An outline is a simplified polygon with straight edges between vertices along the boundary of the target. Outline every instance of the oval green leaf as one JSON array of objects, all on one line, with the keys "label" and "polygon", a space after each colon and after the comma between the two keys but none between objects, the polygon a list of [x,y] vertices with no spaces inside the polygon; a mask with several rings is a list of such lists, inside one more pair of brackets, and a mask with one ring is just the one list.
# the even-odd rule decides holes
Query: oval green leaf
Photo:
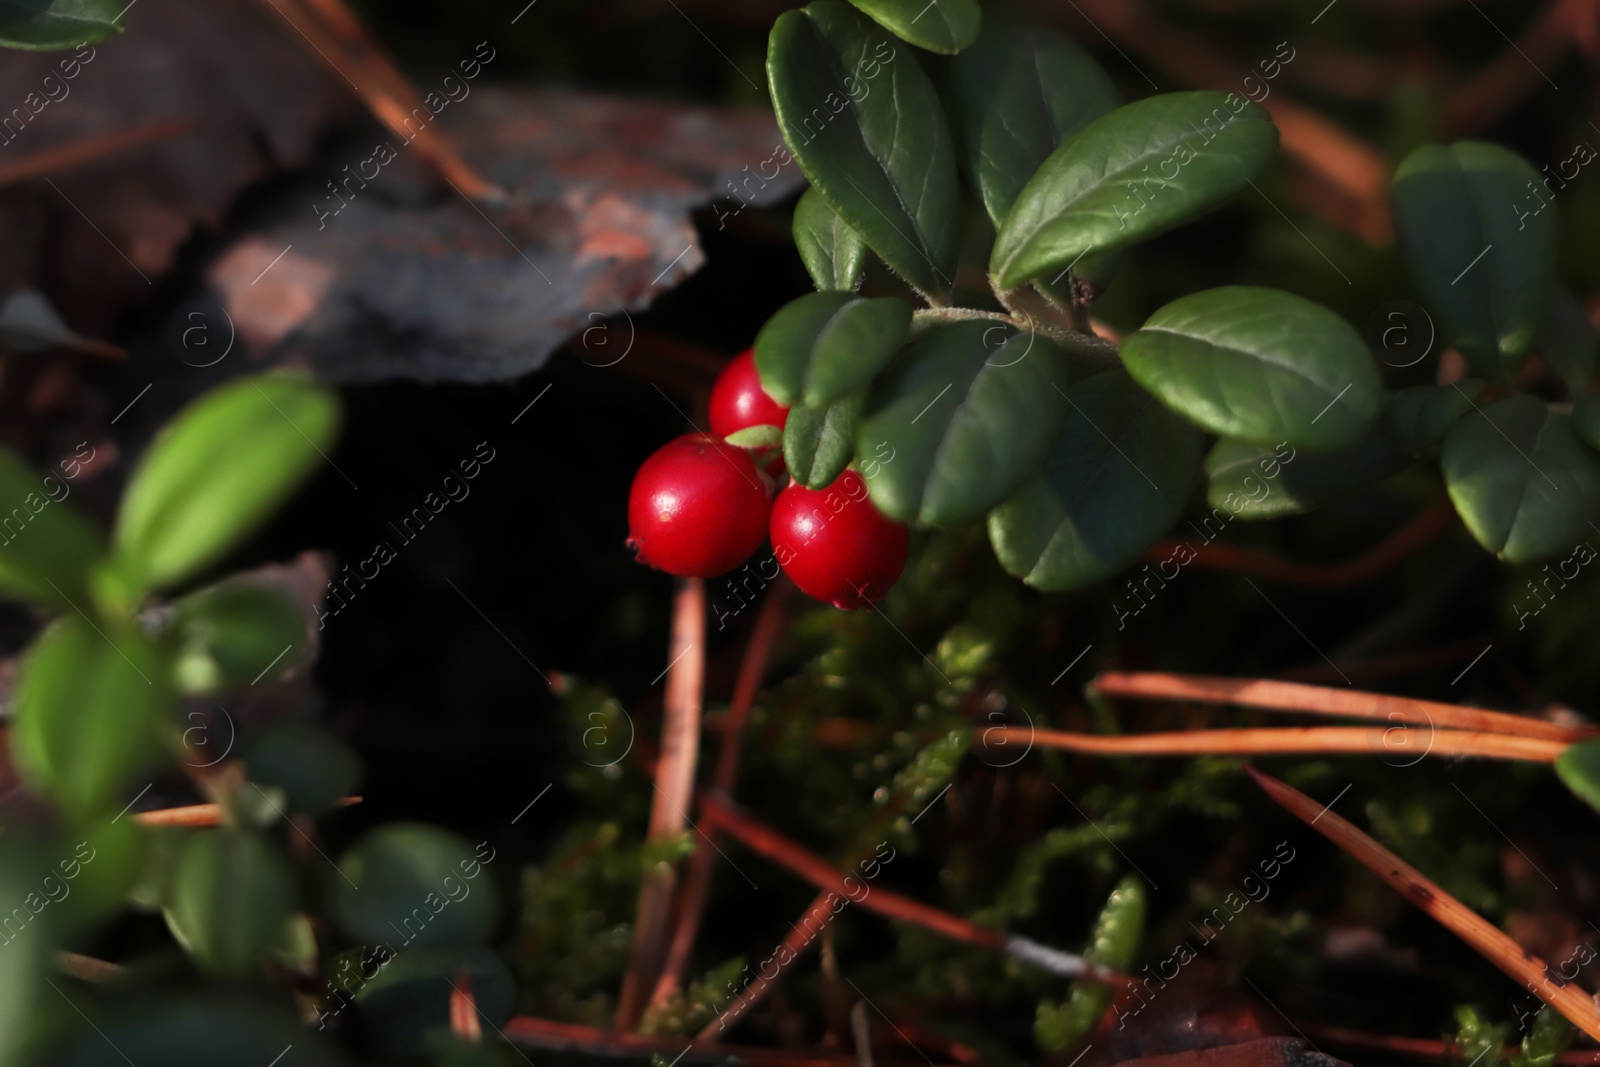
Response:
[{"label": "oval green leaf", "polygon": [[823,408],[795,407],[790,410],[784,429],[784,460],[790,475],[800,484],[813,489],[825,489],[842,473],[854,455],[856,430],[867,399],[866,389],[862,389]]},{"label": "oval green leaf", "polygon": [[349,1060],[289,1013],[270,1006],[270,999],[235,992],[196,994],[169,993],[121,1004],[75,1039],[61,1058],[51,1061],[54,1067],[203,1067],[215,1067],[221,1058],[238,1065],[259,1064],[268,1067],[347,1067]]},{"label": "oval green leaf", "polygon": [[1016,491],[1044,462],[1068,404],[1058,384],[1071,381],[1063,354],[1042,336],[1020,333],[1008,326],[978,321],[932,329],[908,346],[876,383],[857,433],[857,454],[865,455],[884,442],[894,453],[868,482],[871,499],[886,516],[942,526],[974,521]]},{"label": "oval green leaf", "polygon": [[116,804],[133,774],[159,753],[163,728],[174,707],[167,656],[139,628],[102,623],[99,629],[79,617],[68,617],[47,630],[25,654],[20,671],[11,739],[18,765],[28,783],[55,801],[68,815],[81,820]]},{"label": "oval green leaf", "polygon": [[122,15],[128,6],[121,0],[28,0],[24,2],[0,4],[0,46],[31,51],[63,50],[101,41],[123,29]]},{"label": "oval green leaf", "polygon": [[896,43],[873,22],[840,0],[818,0],[779,17],[770,35],[767,68],[774,108],[784,138],[815,190],[890,267],[923,293],[943,294],[952,287],[959,250],[959,195],[954,150],[936,93],[911,51]]},{"label": "oval green leaf", "polygon": [[1067,39],[1046,28],[1005,26],[988,29],[952,63],[948,95],[951,122],[968,180],[995,227],[1000,227],[1026,183],[1056,149],[1092,121],[1118,107],[1123,102],[1113,83],[1093,59]]},{"label": "oval green leaf", "polygon": [[1121,357],[1135,379],[1167,405],[1204,428],[1219,435],[1265,445],[1285,441],[1296,447],[1331,451],[1355,443],[1370,427],[1384,399],[1381,380],[1363,338],[1337,314],[1311,301],[1272,289],[1232,286],[1195,293],[1164,306],[1121,344]]},{"label": "oval green leaf", "polygon": [[1577,392],[1587,387],[1594,375],[1597,341],[1596,334],[1583,307],[1566,287],[1558,283],[1553,286],[1533,346],[1540,359],[1563,379],[1570,391]]},{"label": "oval green leaf", "polygon": [[1194,527],[1209,543],[1231,519],[1262,520],[1299,514],[1381,482],[1415,462],[1378,429],[1373,429],[1353,445],[1332,453],[1299,453],[1285,442],[1271,448],[1240,441],[1219,440],[1206,458],[1207,500],[1214,512]]},{"label": "oval green leaf", "polygon": [[1600,739],[1592,739],[1569,745],[1556,758],[1554,768],[1558,777],[1566,787],[1596,810],[1600,810]]},{"label": "oval green leaf", "polygon": [[1457,422],[1445,439],[1440,461],[1449,495],[1470,532],[1485,548],[1507,562],[1522,563],[1565,552],[1590,531],[1589,524],[1600,516],[1600,456],[1578,439],[1570,417],[1550,411],[1536,398],[1521,396],[1500,400]]},{"label": "oval green leaf", "polygon": [[229,830],[198,830],[188,838],[172,872],[162,913],[176,940],[204,971],[214,975],[240,977],[260,967],[267,949],[279,938],[294,909],[296,893],[293,876],[286,859],[276,847],[256,834]]},{"label": "oval green leaf", "polygon": [[1572,416],[1574,428],[1580,439],[1592,448],[1600,450],[1600,394],[1590,394],[1578,399],[1574,406]]},{"label": "oval green leaf", "polygon": [[1471,411],[1487,384],[1481,379],[1466,379],[1449,385],[1418,386],[1405,389],[1391,397],[1384,406],[1381,418],[1382,429],[1397,447],[1408,453],[1421,453],[1437,446],[1454,423]]},{"label": "oval green leaf", "polygon": [[0,448],[0,509],[0,555],[0,589],[24,600],[65,611],[87,604],[87,577],[92,566],[103,556],[105,549],[103,534],[65,502],[71,491],[69,482],[53,474],[42,477],[10,452]]},{"label": "oval green leaf", "polygon": [[280,589],[246,579],[232,579],[193,593],[178,602],[171,635],[175,648],[174,678],[181,691],[192,694],[213,694],[264,681],[297,665],[303,657],[296,652],[307,648],[307,615]]},{"label": "oval green leaf", "polygon": [[470,985],[476,1007],[491,1027],[501,1027],[516,1009],[517,987],[514,979],[497,953],[477,945],[457,944],[419,946],[405,951],[383,965],[374,977],[360,986],[356,998],[370,1031],[389,1055],[415,1049],[430,1031],[449,1029],[451,993],[463,972]]},{"label": "oval green leaf", "polygon": [[1277,152],[1278,134],[1265,109],[1234,94],[1200,91],[1159,95],[1121,107],[1097,119],[1049,156],[1023,189],[998,232],[989,270],[1007,290],[1041,275],[1053,275],[1075,264],[1080,256],[1126,247],[1198,216],[1247,188]]},{"label": "oval green leaf", "polygon": [[302,376],[275,373],[242,378],[205,394],[182,410],[152,443],[132,477],[118,515],[114,546],[120,572],[136,593],[154,591],[183,581],[217,560],[272,513],[323,458],[335,435],[339,417],[337,395]]},{"label": "oval green leaf", "polygon": [[1053,592],[1076,588],[1116,573],[1156,542],[1179,517],[1189,497],[1201,459],[1201,435],[1137,386],[1124,370],[1110,370],[1078,382],[1065,391],[1070,407],[1044,472],[988,515],[989,538],[1004,569],[1033,587]]},{"label": "oval green leaf", "polygon": [[981,10],[975,0],[849,0],[853,5],[900,38],[926,50],[952,56],[967,48],[977,38],[981,24]]},{"label": "oval green leaf", "polygon": [[754,357],[764,390],[781,404],[822,407],[866,385],[891,360],[904,341],[911,322],[912,308],[898,298],[861,298],[845,292],[820,292],[804,295],[779,310],[760,331],[754,344]]},{"label": "oval green leaf", "polygon": [[288,722],[272,726],[253,739],[245,751],[244,760],[251,781],[282,790],[292,811],[320,814],[335,807],[342,797],[352,794],[361,779],[361,760],[350,747],[324,731],[308,723]]},{"label": "oval green leaf", "polygon": [[1391,186],[1396,232],[1408,265],[1429,306],[1441,316],[1455,345],[1482,377],[1503,378],[1502,357],[1518,357],[1527,352],[1546,307],[1554,265],[1557,215],[1536,192],[1541,176],[1525,159],[1503,146],[1463,140],[1450,146],[1426,145],[1413,151],[1399,166]]},{"label": "oval green leaf", "polygon": [[492,876],[485,876],[483,865],[493,859],[493,849],[486,858],[475,854],[471,843],[447,831],[421,823],[393,822],[371,830],[340,858],[339,877],[334,883],[334,911],[344,929],[373,948],[384,943],[396,950],[411,945],[484,940],[493,929],[498,909],[497,894]]},{"label": "oval green leaf", "polygon": [[797,248],[807,270],[819,290],[853,291],[858,288],[865,268],[867,248],[860,235],[843,220],[814,189],[807,189],[801,196],[794,213],[792,229]]}]

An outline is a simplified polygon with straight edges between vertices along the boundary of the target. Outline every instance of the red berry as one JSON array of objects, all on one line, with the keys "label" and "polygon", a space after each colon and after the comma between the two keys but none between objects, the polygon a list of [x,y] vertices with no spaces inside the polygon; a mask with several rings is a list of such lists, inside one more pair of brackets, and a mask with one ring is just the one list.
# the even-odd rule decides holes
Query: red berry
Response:
[{"label": "red berry", "polygon": [[757,468],[749,453],[708,434],[692,434],[675,439],[653,453],[637,471],[629,494],[629,546],[635,550],[637,561],[681,577],[711,577],[733,570],[760,546],[765,536],[771,504],[771,480]]},{"label": "red berry", "polygon": [[[771,425],[782,427],[785,423],[789,409],[781,405],[765,392],[761,384],[752,349],[747,349],[727,364],[714,383],[709,400],[710,432],[720,437],[727,437],[741,430],[756,426]],[[781,455],[770,458],[758,457],[769,471],[779,475],[785,469]]]},{"label": "red berry", "polygon": [[844,609],[866,608],[886,595],[900,576],[907,558],[909,537],[907,526],[882,515],[868,498],[865,480],[854,470],[846,470],[825,490],[813,490],[793,483],[778,495],[771,515],[771,537],[778,562],[790,579],[809,596]]}]

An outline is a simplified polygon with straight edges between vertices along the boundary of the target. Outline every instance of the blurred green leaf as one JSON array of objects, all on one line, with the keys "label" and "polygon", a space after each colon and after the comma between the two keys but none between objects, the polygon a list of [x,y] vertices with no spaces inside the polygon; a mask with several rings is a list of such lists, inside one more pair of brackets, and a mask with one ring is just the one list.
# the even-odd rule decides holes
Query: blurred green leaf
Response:
[{"label": "blurred green leaf", "polygon": [[0,553],[0,590],[62,612],[88,605],[87,578],[89,570],[105,553],[104,536],[72,507],[53,496],[66,485],[53,475],[42,477],[10,452],[0,448],[0,509]]},{"label": "blurred green leaf", "polygon": [[1122,359],[1135,380],[1178,413],[1217,435],[1267,445],[1285,442],[1294,447],[1330,451],[1353,444],[1370,428],[1383,400],[1382,382],[1364,341],[1340,316],[1316,303],[1273,289],[1230,286],[1195,293],[1163,306],[1121,344]]},{"label": "blurred green leaf", "polygon": [[1269,448],[1227,439],[1218,441],[1206,458],[1207,502],[1213,509],[1224,509],[1231,516],[1248,521],[1275,518],[1302,513],[1387,479],[1413,463],[1414,458],[1400,451],[1383,432],[1373,429],[1352,446],[1333,453],[1316,454]]},{"label": "blurred green leaf", "polygon": [[1043,473],[989,514],[988,531],[997,556],[1007,571],[1037,588],[1054,591],[1075,588],[1107,577],[1133,561],[1171,527],[1187,503],[1201,459],[1201,435],[1139,387],[1124,370],[1109,370],[1074,384],[1065,391],[1071,406]]},{"label": "blurred green leaf", "polygon": [[1521,396],[1500,400],[1457,422],[1444,441],[1441,463],[1449,495],[1471,534],[1489,551],[1510,563],[1526,562],[1570,550],[1600,514],[1600,456],[1577,439],[1572,418],[1550,411],[1536,398]]},{"label": "blurred green leaf", "polygon": [[253,738],[244,753],[244,761],[251,780],[283,790],[292,811],[321,814],[335,807],[341,798],[354,792],[361,778],[361,762],[354,750],[321,729],[307,723],[289,722],[271,726]]},{"label": "blurred green leaf", "polygon": [[978,34],[981,24],[981,11],[975,0],[849,0],[853,5],[899,37],[917,46],[936,53],[953,55],[970,46]]},{"label": "blurred green leaf", "polygon": [[300,658],[293,650],[306,644],[307,619],[298,606],[280,589],[247,579],[232,579],[193,593],[178,601],[171,632],[175,648],[174,678],[180,690],[190,694],[214,694],[250,685],[265,679],[269,668],[275,676],[297,665]]},{"label": "blurred green leaf", "polygon": [[1580,439],[1592,448],[1600,450],[1600,394],[1590,394],[1580,398],[1575,404],[1572,413],[1573,427]]},{"label": "blurred green leaf", "polygon": [[1054,275],[1075,264],[1080,256],[1126,247],[1199,216],[1247,188],[1277,152],[1278,134],[1265,109],[1234,94],[1199,91],[1157,95],[1119,108],[1094,121],[1050,155],[1023,188],[998,231],[989,271],[1006,290],[1042,275]]},{"label": "blurred green leaf", "polygon": [[359,991],[356,998],[369,1030],[389,1055],[412,1049],[431,1031],[449,1028],[449,999],[454,990],[470,990],[486,1027],[501,1027],[515,1010],[517,993],[513,977],[497,954],[478,945],[458,943],[421,945],[403,950],[384,965]]},{"label": "blurred green leaf", "polygon": [[1564,284],[1556,283],[1552,288],[1533,343],[1534,350],[1547,366],[1557,373],[1573,393],[1585,389],[1594,377],[1597,341],[1596,334],[1584,309]]},{"label": "blurred green leaf", "polygon": [[16,698],[16,716],[11,735],[15,757],[25,779],[79,822],[116,804],[125,784],[158,754],[173,704],[168,657],[140,629],[103,622],[98,628],[86,619],[68,617],[58,622],[31,646],[22,660]]},{"label": "blurred green leaf", "polygon": [[799,253],[818,290],[854,291],[859,286],[866,262],[867,248],[860,235],[839,217],[815,189],[808,188],[797,203],[792,224],[793,234]]},{"label": "blurred green leaf", "polygon": [[64,915],[61,924],[63,931],[79,930],[116,912],[123,906],[149,860],[149,834],[132,818],[113,818],[63,830],[51,858],[50,874],[65,883],[70,894],[62,900]]},{"label": "blurred green leaf", "polygon": [[781,308],[763,327],[755,340],[754,357],[764,391],[781,404],[820,408],[865,386],[902,346],[911,322],[912,307],[897,298],[859,298],[850,293],[829,291],[804,295]]},{"label": "blurred green leaf", "polygon": [[345,931],[372,947],[385,944],[398,951],[408,945],[432,945],[461,941],[484,941],[493,929],[498,912],[497,893],[492,875],[486,877],[483,867],[495,855],[479,856],[465,839],[437,827],[418,823],[392,822],[369,831],[342,856],[338,865],[341,876],[334,883],[333,909]]},{"label": "blurred green leaf", "polygon": [[256,999],[237,994],[168,994],[157,998],[149,997],[117,1009],[85,1032],[53,1067],[187,1067],[216,1067],[219,1061],[269,1067],[292,1046],[293,1052],[278,1067],[340,1067],[348,1062],[320,1037],[304,1028],[291,1014]]},{"label": "blurred green leaf", "polygon": [[773,105],[784,138],[815,190],[890,267],[923,293],[944,294],[952,287],[959,247],[959,194],[954,151],[936,92],[909,50],[893,42],[874,22],[839,0],[820,0],[780,16],[770,34],[767,67]]},{"label": "blurred green leaf", "polygon": [[1570,1044],[1575,1033],[1573,1025],[1550,1005],[1544,1005],[1536,1014],[1532,1028],[1522,1039],[1519,1054],[1512,1058],[1511,1067],[1551,1067]]},{"label": "blurred green leaf", "polygon": [[169,930],[200,968],[215,975],[239,977],[261,967],[266,950],[279,940],[295,907],[296,888],[288,862],[276,846],[257,834],[226,829],[192,831],[170,875],[163,911]]},{"label": "blurred green leaf", "polygon": [[1501,357],[1519,357],[1527,351],[1547,306],[1555,260],[1556,213],[1529,189],[1538,186],[1540,176],[1531,164],[1507,148],[1483,142],[1461,141],[1448,146],[1426,145],[1409,154],[1396,171],[1392,191],[1396,232],[1408,265],[1429,305],[1445,320],[1452,340],[1480,376],[1498,380],[1505,375]]},{"label": "blurred green leaf", "polygon": [[302,376],[276,373],[245,377],[208,392],[184,408],[155,438],[132,476],[118,515],[115,546],[120,572],[138,594],[176,585],[218,560],[271,514],[311,471],[332,444],[339,418],[337,394]]},{"label": "blurred green leaf", "polygon": [[813,489],[825,489],[842,473],[854,455],[856,429],[868,398],[865,388],[820,408],[800,406],[791,409],[785,424],[783,447],[785,464],[791,476],[800,484]]},{"label": "blurred green leaf", "polygon": [[101,41],[123,30],[122,15],[128,6],[120,0],[12,0],[0,7],[0,46],[32,51],[63,50]]},{"label": "blurred green leaf", "polygon": [[1423,385],[1401,390],[1386,402],[1381,417],[1381,425],[1390,440],[1403,451],[1415,454],[1424,452],[1438,445],[1455,422],[1473,410],[1486,385],[1483,379],[1470,378],[1446,385]]},{"label": "blurred green leaf", "polygon": [[1558,777],[1567,788],[1593,807],[1600,811],[1600,738],[1575,743],[1562,750],[1555,760],[1554,768]]},{"label": "blurred green leaf", "polygon": [[1509,1027],[1505,1024],[1493,1025],[1475,1008],[1463,1005],[1456,1008],[1454,1012],[1457,1030],[1450,1052],[1455,1063],[1480,1067],[1497,1067],[1504,1063],[1501,1053]]}]

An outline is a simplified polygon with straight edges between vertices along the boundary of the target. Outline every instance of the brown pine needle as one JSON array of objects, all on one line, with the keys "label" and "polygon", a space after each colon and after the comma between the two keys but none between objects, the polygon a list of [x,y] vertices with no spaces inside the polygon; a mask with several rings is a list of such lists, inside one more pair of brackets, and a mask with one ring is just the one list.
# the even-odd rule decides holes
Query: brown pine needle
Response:
[{"label": "brown pine needle", "polygon": [[1089,685],[1104,696],[1232,705],[1280,712],[1357,718],[1434,727],[1438,729],[1462,729],[1569,742],[1600,735],[1600,728],[1567,726],[1519,715],[1382,694],[1270,680],[1148,672],[1106,672],[1096,677]]},{"label": "brown pine needle", "polygon": [[1100,735],[1036,729],[1032,727],[990,727],[984,730],[987,743],[1005,742],[1025,747],[1029,744],[1101,756],[1294,755],[1363,755],[1403,757],[1408,760],[1425,756],[1462,756],[1550,763],[1568,746],[1558,741],[1458,730],[1435,730],[1403,743],[1390,743],[1391,728],[1367,727],[1290,727],[1199,730],[1123,735]]},{"label": "brown pine needle", "polygon": [[[220,825],[222,820],[221,806],[212,802],[136,813],[133,817],[140,825],[150,827],[211,828]],[[362,803],[362,796],[346,796],[337,801],[340,808]]]},{"label": "brown pine needle", "polygon": [[1566,979],[1382,845],[1330,809],[1284,783],[1251,767],[1246,768],[1253,779],[1275,802],[1319,832],[1464,941],[1509,976],[1550,1005],[1587,1034],[1600,1041],[1600,1009],[1585,991]]},{"label": "brown pine needle", "polygon": [[29,154],[16,162],[0,168],[0,187],[53,173],[122,152],[145,144],[181,136],[194,132],[198,124],[189,120],[171,120],[141,125],[102,136],[92,137]]}]

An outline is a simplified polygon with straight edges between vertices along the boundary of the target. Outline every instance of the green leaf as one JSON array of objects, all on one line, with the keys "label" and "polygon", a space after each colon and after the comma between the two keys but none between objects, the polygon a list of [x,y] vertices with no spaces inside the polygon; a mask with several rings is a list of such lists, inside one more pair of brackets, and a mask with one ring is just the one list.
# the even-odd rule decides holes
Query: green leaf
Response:
[{"label": "green leaf", "polygon": [[370,946],[386,944],[397,950],[403,946],[485,940],[495,924],[498,903],[493,877],[483,877],[483,865],[495,858],[492,848],[486,858],[475,853],[468,841],[439,828],[419,823],[395,822],[382,825],[367,833],[343,855],[338,865],[341,876],[334,884],[334,911],[344,929]]},{"label": "green leaf", "polygon": [[11,0],[0,6],[0,46],[33,51],[62,50],[100,41],[123,30],[121,15],[126,6],[121,0]]},{"label": "green leaf", "polygon": [[1592,448],[1600,450],[1600,394],[1589,394],[1579,399],[1574,406],[1572,416],[1574,429],[1580,439]]},{"label": "green leaf", "polygon": [[892,269],[924,293],[940,295],[952,288],[959,248],[959,194],[953,145],[935,91],[910,50],[896,44],[871,20],[839,0],[820,0],[783,14],[770,34],[767,67],[774,108],[783,136],[814,189]]},{"label": "green leaf", "polygon": [[990,263],[990,272],[1007,290],[1043,274],[1054,275],[1076,263],[1080,256],[1127,247],[1206,212],[1245,189],[1275,155],[1279,136],[1265,109],[1234,94],[1200,91],[1159,95],[1121,107],[1097,119],[1049,156],[1023,189],[999,230]]},{"label": "green leaf", "polygon": [[1063,354],[1044,337],[985,322],[964,322],[931,330],[906,347],[876,383],[857,433],[857,455],[865,455],[883,441],[895,451],[867,483],[873,504],[892,518],[940,526],[974,521],[1017,490],[1043,463],[1068,404],[1057,383],[1071,381]]},{"label": "green leaf", "polygon": [[1113,83],[1089,55],[1055,32],[1041,27],[1003,27],[989,28],[952,64],[948,95],[950,115],[967,178],[997,230],[1025,185],[1050,154],[1089,123],[1119,106],[1122,100]]},{"label": "green leaf", "polygon": [[[345,1067],[349,1062],[328,1043],[287,1012],[264,1006],[263,999],[233,992],[196,995],[169,992],[119,1005],[93,1029],[85,1028],[61,1059],[51,1061],[59,1067],[214,1067],[221,1061],[267,1067]],[[77,992],[70,994],[74,1001],[85,999]],[[274,1066],[273,1058],[284,1057]]]},{"label": "green leaf", "polygon": [[[1108,898],[1099,915],[1083,955],[1089,961],[1114,970],[1126,970],[1134,963],[1145,920],[1146,904],[1143,887],[1132,874],[1124,877]],[[1036,1016],[1035,1037],[1046,1052],[1059,1052],[1087,1036],[1110,1005],[1113,991],[1106,985],[1074,982],[1067,1003],[1059,1005],[1040,1003]]]},{"label": "green leaf", "polygon": [[496,953],[477,945],[456,943],[440,945],[422,945],[404,950],[383,965],[376,975],[360,987],[356,997],[368,1031],[388,1056],[412,1050],[432,1031],[449,1029],[451,993],[463,974],[471,987],[474,1003],[489,1027],[501,1027],[516,1009],[517,990],[514,978]]},{"label": "green leaf", "polygon": [[1533,344],[1534,350],[1545,364],[1557,373],[1573,393],[1587,387],[1594,375],[1597,339],[1586,312],[1565,286],[1558,283],[1553,286]]},{"label": "green leaf", "polygon": [[1527,351],[1547,305],[1555,257],[1556,215],[1531,189],[1538,186],[1540,174],[1521,156],[1499,145],[1463,140],[1450,146],[1426,145],[1413,151],[1398,167],[1392,189],[1396,233],[1407,262],[1430,307],[1442,317],[1457,347],[1481,377],[1503,378],[1502,357],[1519,357]]},{"label": "green leaf", "polygon": [[981,24],[981,11],[975,0],[849,0],[853,5],[900,38],[926,50],[952,56],[967,48],[977,38]]},{"label": "green leaf", "polygon": [[307,619],[301,608],[280,589],[250,579],[231,579],[191,594],[178,602],[171,635],[175,649],[174,677],[179,689],[188,694],[213,694],[249,685],[283,673],[298,664],[307,645]]},{"label": "green leaf", "polygon": [[1554,768],[1559,779],[1572,792],[1596,809],[1600,811],[1600,739],[1592,739],[1568,745],[1556,758]]},{"label": "green leaf", "polygon": [[1402,450],[1411,453],[1422,453],[1437,446],[1454,423],[1473,409],[1486,384],[1482,379],[1466,379],[1448,385],[1418,386],[1405,389],[1391,397],[1385,405],[1381,417],[1382,428],[1392,442]]},{"label": "green leaf", "polygon": [[816,190],[808,188],[802,195],[796,207],[792,225],[793,235],[802,260],[819,290],[853,291],[858,288],[865,268],[867,248],[860,235],[840,218]]},{"label": "green leaf", "polygon": [[1265,445],[1285,441],[1298,448],[1333,450],[1356,442],[1371,425],[1384,399],[1381,380],[1362,337],[1338,315],[1316,303],[1273,289],[1232,286],[1198,292],[1162,307],[1121,344],[1121,357],[1134,379],[1176,411],[1215,434]]},{"label": "green leaf", "polygon": [[867,391],[862,389],[823,408],[796,407],[791,409],[784,430],[784,460],[790,475],[800,484],[813,489],[825,489],[842,473],[854,455],[856,429],[867,398]]},{"label": "green leaf", "polygon": [[335,807],[342,797],[352,794],[361,779],[361,761],[352,749],[323,730],[307,723],[287,722],[270,727],[254,738],[245,752],[244,761],[251,780],[284,791],[291,810],[320,814]]},{"label": "green leaf", "polygon": [[847,292],[809,293],[782,307],[764,326],[755,340],[754,357],[764,390],[780,404],[821,407],[866,385],[900,348],[910,327],[912,308],[896,298],[861,298]]},{"label": "green leaf", "polygon": [[[45,978],[53,967],[56,944],[55,916],[45,903],[50,889],[34,876],[49,856],[32,842],[23,839],[13,830],[0,839],[0,893],[8,903],[6,917],[12,921],[0,925],[0,1067],[32,1067],[45,1061],[37,1048],[30,1048],[40,1036],[40,1016],[53,1010],[53,1005],[42,999],[45,995],[59,1004],[55,994],[43,994]],[[21,910],[21,923],[15,910]]]},{"label": "green leaf", "polygon": [[9,509],[0,513],[0,590],[32,602],[64,611],[87,604],[87,576],[91,567],[105,552],[103,535],[65,501],[71,490],[67,482],[53,474],[42,477],[8,451],[0,448],[0,508]]},{"label": "green leaf", "polygon": [[1440,461],[1449,495],[1470,532],[1487,549],[1509,563],[1522,563],[1566,551],[1590,530],[1590,523],[1600,516],[1600,455],[1583,445],[1574,432],[1572,418],[1550,411],[1536,398],[1521,396],[1500,400],[1457,422],[1446,437]]},{"label": "green leaf", "polygon": [[57,622],[24,654],[16,697],[16,717],[11,736],[18,765],[29,784],[45,794],[72,817],[82,821],[116,803],[129,779],[160,752],[162,731],[173,709],[169,662],[165,654],[138,628],[102,622],[98,630],[85,619],[70,617]]},{"label": "green leaf", "polygon": [[1044,472],[988,515],[989,536],[1004,569],[1038,589],[1058,591],[1075,588],[1114,574],[1151,546],[1179,517],[1189,497],[1201,459],[1201,435],[1139,388],[1124,370],[1108,370],[1077,383],[1065,391],[1071,406]]},{"label": "green leaf", "polygon": [[280,936],[294,909],[296,890],[289,864],[277,847],[256,834],[230,830],[198,830],[189,837],[171,874],[163,911],[168,927],[180,944],[202,969],[214,975],[240,977],[260,967],[264,953]]},{"label": "green leaf", "polygon": [[729,435],[725,440],[736,447],[759,453],[763,453],[781,447],[784,431],[778,426],[768,424],[748,427]]},{"label": "green leaf", "polygon": [[149,859],[149,835],[133,818],[123,818],[108,813],[92,823],[63,829],[51,859],[55,868],[48,873],[70,884],[70,895],[62,900],[63,912],[61,928],[71,930],[81,930],[119,910],[144,871]]},{"label": "green leaf", "polygon": [[323,458],[335,435],[339,414],[337,395],[302,376],[278,373],[241,378],[205,394],[182,410],[152,443],[132,477],[119,512],[114,546],[121,572],[138,594],[173,586],[215,562],[270,515]]},{"label": "green leaf", "polygon": [[[1382,431],[1374,429],[1353,445],[1334,453],[1302,454],[1282,443],[1273,449],[1233,440],[1219,440],[1207,457],[1205,465],[1208,481],[1207,502],[1215,510],[1196,527],[1209,542],[1221,530],[1212,520],[1261,520],[1302,513],[1357,491],[1377,484],[1411,465],[1415,459],[1399,450]],[[1215,508],[1226,513],[1217,517]]]},{"label": "green leaf", "polygon": [[1532,1027],[1522,1040],[1519,1053],[1511,1060],[1511,1067],[1552,1067],[1561,1053],[1566,1051],[1575,1033],[1573,1025],[1562,1015],[1547,1003],[1537,1013]]}]

